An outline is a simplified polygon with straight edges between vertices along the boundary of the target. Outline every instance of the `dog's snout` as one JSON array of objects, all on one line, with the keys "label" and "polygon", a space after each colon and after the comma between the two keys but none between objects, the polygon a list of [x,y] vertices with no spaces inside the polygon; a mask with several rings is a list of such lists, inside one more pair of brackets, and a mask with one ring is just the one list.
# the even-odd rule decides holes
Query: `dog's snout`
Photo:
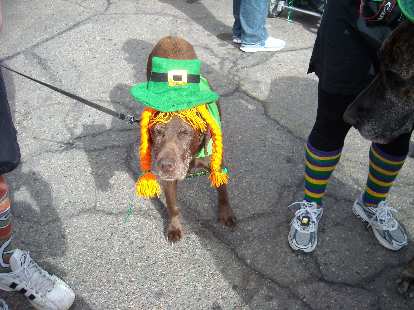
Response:
[{"label": "dog's snout", "polygon": [[161,159],[158,164],[159,164],[160,170],[162,170],[164,172],[169,172],[167,173],[173,172],[175,168],[175,164],[174,160],[173,160],[169,158],[163,158],[165,159]]}]

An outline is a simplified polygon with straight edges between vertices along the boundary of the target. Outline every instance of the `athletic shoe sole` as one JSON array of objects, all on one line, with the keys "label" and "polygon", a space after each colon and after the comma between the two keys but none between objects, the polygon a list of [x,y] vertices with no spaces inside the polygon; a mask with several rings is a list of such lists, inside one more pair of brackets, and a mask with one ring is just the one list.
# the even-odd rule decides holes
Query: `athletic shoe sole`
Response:
[{"label": "athletic shoe sole", "polygon": [[271,48],[261,47],[240,47],[240,50],[247,53],[264,52],[274,52],[282,50],[284,47],[284,46],[282,47]]}]

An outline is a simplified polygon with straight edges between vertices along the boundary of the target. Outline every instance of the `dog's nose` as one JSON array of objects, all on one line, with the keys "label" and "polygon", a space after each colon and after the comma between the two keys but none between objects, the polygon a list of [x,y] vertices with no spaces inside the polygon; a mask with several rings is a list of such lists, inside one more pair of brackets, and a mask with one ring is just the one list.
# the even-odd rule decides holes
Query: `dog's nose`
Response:
[{"label": "dog's nose", "polygon": [[169,159],[161,159],[159,162],[159,166],[162,171],[167,172],[172,172],[175,168],[175,162],[173,160]]}]

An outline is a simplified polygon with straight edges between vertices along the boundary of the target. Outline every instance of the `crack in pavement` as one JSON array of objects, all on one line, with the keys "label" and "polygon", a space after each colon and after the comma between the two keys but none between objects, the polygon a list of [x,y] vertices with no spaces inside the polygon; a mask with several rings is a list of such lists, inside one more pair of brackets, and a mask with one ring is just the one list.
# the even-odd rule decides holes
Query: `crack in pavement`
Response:
[{"label": "crack in pavement", "polygon": [[[300,297],[299,294],[290,287],[282,284],[277,280],[258,269],[250,264],[243,258],[239,254],[235,248],[233,248],[231,244],[222,238],[220,234],[209,221],[199,221],[200,225],[204,228],[211,233],[214,238],[225,246],[237,259],[241,265],[242,265],[252,272],[259,276],[263,280],[265,280],[282,289],[287,291],[290,296],[299,301],[304,305],[307,309],[314,310],[314,308]],[[194,214],[196,213],[193,210],[188,211]]]},{"label": "crack in pavement", "polygon": [[110,0],[106,0],[107,4],[103,11],[101,13],[97,13],[89,16],[54,34],[27,47],[10,55],[0,58],[0,63],[6,61],[8,61],[24,53],[32,51],[36,48],[44,44],[45,43],[49,42],[58,37],[75,29],[79,27],[86,22],[97,16],[102,15],[109,10],[109,9],[111,5],[111,1]]}]

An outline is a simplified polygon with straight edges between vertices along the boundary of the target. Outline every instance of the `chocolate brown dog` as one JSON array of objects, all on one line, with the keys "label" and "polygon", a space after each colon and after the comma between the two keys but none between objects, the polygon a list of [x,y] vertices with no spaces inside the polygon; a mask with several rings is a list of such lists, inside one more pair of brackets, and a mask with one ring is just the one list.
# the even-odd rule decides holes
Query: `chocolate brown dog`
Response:
[{"label": "chocolate brown dog", "polygon": [[[183,235],[183,231],[180,219],[180,212],[176,205],[177,193],[177,181],[183,180],[191,168],[198,168],[209,169],[210,157],[198,158],[194,157],[200,150],[204,148],[210,137],[208,133],[204,133],[195,129],[180,117],[175,116],[166,123],[158,123],[150,128],[150,136],[153,153],[153,157],[155,165],[154,170],[161,182],[165,194],[169,218],[168,233],[168,239],[171,241],[177,241],[181,239]],[[152,72],[152,61],[153,57],[169,58],[179,60],[189,60],[198,58],[191,44],[181,38],[175,37],[165,37],[159,41],[153,49],[148,58],[147,67],[147,79],[150,79]],[[218,197],[218,218],[221,223],[227,226],[234,226],[236,222],[235,217],[229,203],[226,184],[217,187]]]}]

